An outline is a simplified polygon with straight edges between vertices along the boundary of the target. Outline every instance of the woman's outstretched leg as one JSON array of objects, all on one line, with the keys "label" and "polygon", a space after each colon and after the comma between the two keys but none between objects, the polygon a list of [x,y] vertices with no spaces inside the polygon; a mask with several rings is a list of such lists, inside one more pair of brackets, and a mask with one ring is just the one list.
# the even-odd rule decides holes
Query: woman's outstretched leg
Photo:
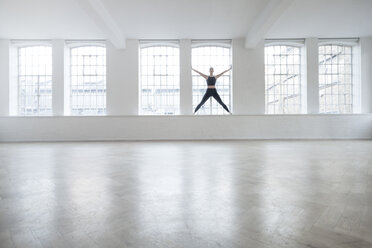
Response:
[{"label": "woman's outstretched leg", "polygon": [[211,96],[209,92],[207,91],[204,95],[201,101],[197,107],[195,109],[194,113],[196,113],[204,104],[210,97]]},{"label": "woman's outstretched leg", "polygon": [[228,112],[230,113],[230,112],[227,106],[225,105],[217,92],[217,90],[213,95],[214,99]]}]

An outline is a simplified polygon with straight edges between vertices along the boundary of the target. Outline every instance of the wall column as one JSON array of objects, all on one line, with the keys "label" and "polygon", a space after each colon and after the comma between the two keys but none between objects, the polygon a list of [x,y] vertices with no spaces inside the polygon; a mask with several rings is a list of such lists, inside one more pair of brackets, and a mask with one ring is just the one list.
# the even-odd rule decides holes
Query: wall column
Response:
[{"label": "wall column", "polygon": [[305,43],[306,45],[306,55],[307,69],[305,75],[306,75],[307,91],[307,114],[319,114],[319,78],[318,74],[319,70],[318,42],[318,38],[307,38]]},{"label": "wall column", "polygon": [[233,114],[241,115],[260,114],[265,114],[265,92],[264,59],[264,42],[262,41],[254,48],[250,49],[246,49],[244,39],[234,39],[232,44],[233,48],[233,71],[232,69],[233,77]]},{"label": "wall column", "polygon": [[372,37],[364,37],[360,39],[361,53],[361,65],[360,69],[361,73],[361,112],[364,113],[372,113],[372,73],[371,69],[372,63]]},{"label": "wall column", "polygon": [[138,48],[138,40],[127,40],[126,45],[126,49],[116,49],[109,41],[106,46],[107,52],[107,70],[106,74],[107,86],[107,115],[138,115],[139,84],[138,71],[139,73]]},{"label": "wall column", "polygon": [[52,40],[52,74],[53,72],[52,81],[53,85],[52,92],[52,100],[53,116],[64,116],[64,96],[65,70],[65,40]]},{"label": "wall column", "polygon": [[9,104],[10,100],[9,98],[10,90],[9,92],[10,76],[10,66],[9,68],[10,60],[10,44],[9,40],[0,40],[0,116],[8,116],[9,114]]},{"label": "wall column", "polygon": [[193,114],[192,101],[192,89],[191,56],[191,40],[187,39],[188,40],[181,40],[180,43],[180,115],[189,115]]}]

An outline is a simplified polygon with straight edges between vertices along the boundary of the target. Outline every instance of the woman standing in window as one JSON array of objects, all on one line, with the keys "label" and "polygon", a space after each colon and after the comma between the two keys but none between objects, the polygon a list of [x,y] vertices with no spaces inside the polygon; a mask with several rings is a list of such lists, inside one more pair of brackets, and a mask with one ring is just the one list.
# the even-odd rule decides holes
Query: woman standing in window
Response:
[{"label": "woman standing in window", "polygon": [[208,76],[192,68],[193,72],[194,71],[207,80],[208,89],[207,90],[198,106],[195,108],[194,115],[199,110],[210,97],[213,97],[230,115],[231,113],[228,108],[223,102],[218,93],[215,86],[216,82],[216,80],[224,74],[232,69],[232,65],[229,69],[215,76],[213,75],[214,71],[213,67],[210,68],[210,76]]}]

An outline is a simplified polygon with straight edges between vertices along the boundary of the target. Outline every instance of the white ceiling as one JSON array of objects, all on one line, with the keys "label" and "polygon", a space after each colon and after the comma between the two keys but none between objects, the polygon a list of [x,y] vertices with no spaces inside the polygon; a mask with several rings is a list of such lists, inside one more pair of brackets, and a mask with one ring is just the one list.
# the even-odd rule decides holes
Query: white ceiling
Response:
[{"label": "white ceiling", "polygon": [[372,36],[372,0],[295,0],[293,4],[288,8],[271,28],[266,36],[270,38],[287,38],[324,37],[328,38],[335,37],[357,37]]},{"label": "white ceiling", "polygon": [[63,38],[67,39],[82,38],[105,38],[105,34],[96,26],[94,21],[82,10],[76,0],[0,0],[0,38],[23,39],[38,39]]},{"label": "white ceiling", "polygon": [[104,3],[120,27],[122,27],[126,37],[131,38],[230,38],[243,37],[248,31],[251,24],[257,15],[269,0],[135,0],[129,1],[105,0]]},{"label": "white ceiling", "polygon": [[[101,2],[107,12],[103,18],[111,24],[111,30],[119,32],[126,38],[170,39],[175,38],[230,38],[245,37],[250,29],[260,17],[265,7],[270,0],[0,0],[0,38],[21,39],[99,39],[110,38],[109,29],[102,28],[102,20],[96,20],[99,16],[92,15],[91,11],[80,2],[85,1]],[[265,36],[267,38],[310,37],[347,37],[372,36],[372,0],[294,0],[293,4],[288,7],[271,27]]]}]

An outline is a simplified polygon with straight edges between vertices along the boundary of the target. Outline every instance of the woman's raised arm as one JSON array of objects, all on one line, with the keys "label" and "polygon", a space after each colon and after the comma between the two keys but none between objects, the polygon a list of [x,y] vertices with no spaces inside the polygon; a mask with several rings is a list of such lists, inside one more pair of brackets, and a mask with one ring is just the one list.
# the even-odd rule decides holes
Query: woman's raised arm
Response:
[{"label": "woman's raised arm", "polygon": [[192,70],[199,74],[201,76],[206,79],[208,79],[208,76],[200,72],[195,69],[192,68]]},{"label": "woman's raised arm", "polygon": [[216,76],[216,79],[220,77],[227,72],[231,70],[232,70],[232,66],[231,65],[229,69],[224,71]]}]

